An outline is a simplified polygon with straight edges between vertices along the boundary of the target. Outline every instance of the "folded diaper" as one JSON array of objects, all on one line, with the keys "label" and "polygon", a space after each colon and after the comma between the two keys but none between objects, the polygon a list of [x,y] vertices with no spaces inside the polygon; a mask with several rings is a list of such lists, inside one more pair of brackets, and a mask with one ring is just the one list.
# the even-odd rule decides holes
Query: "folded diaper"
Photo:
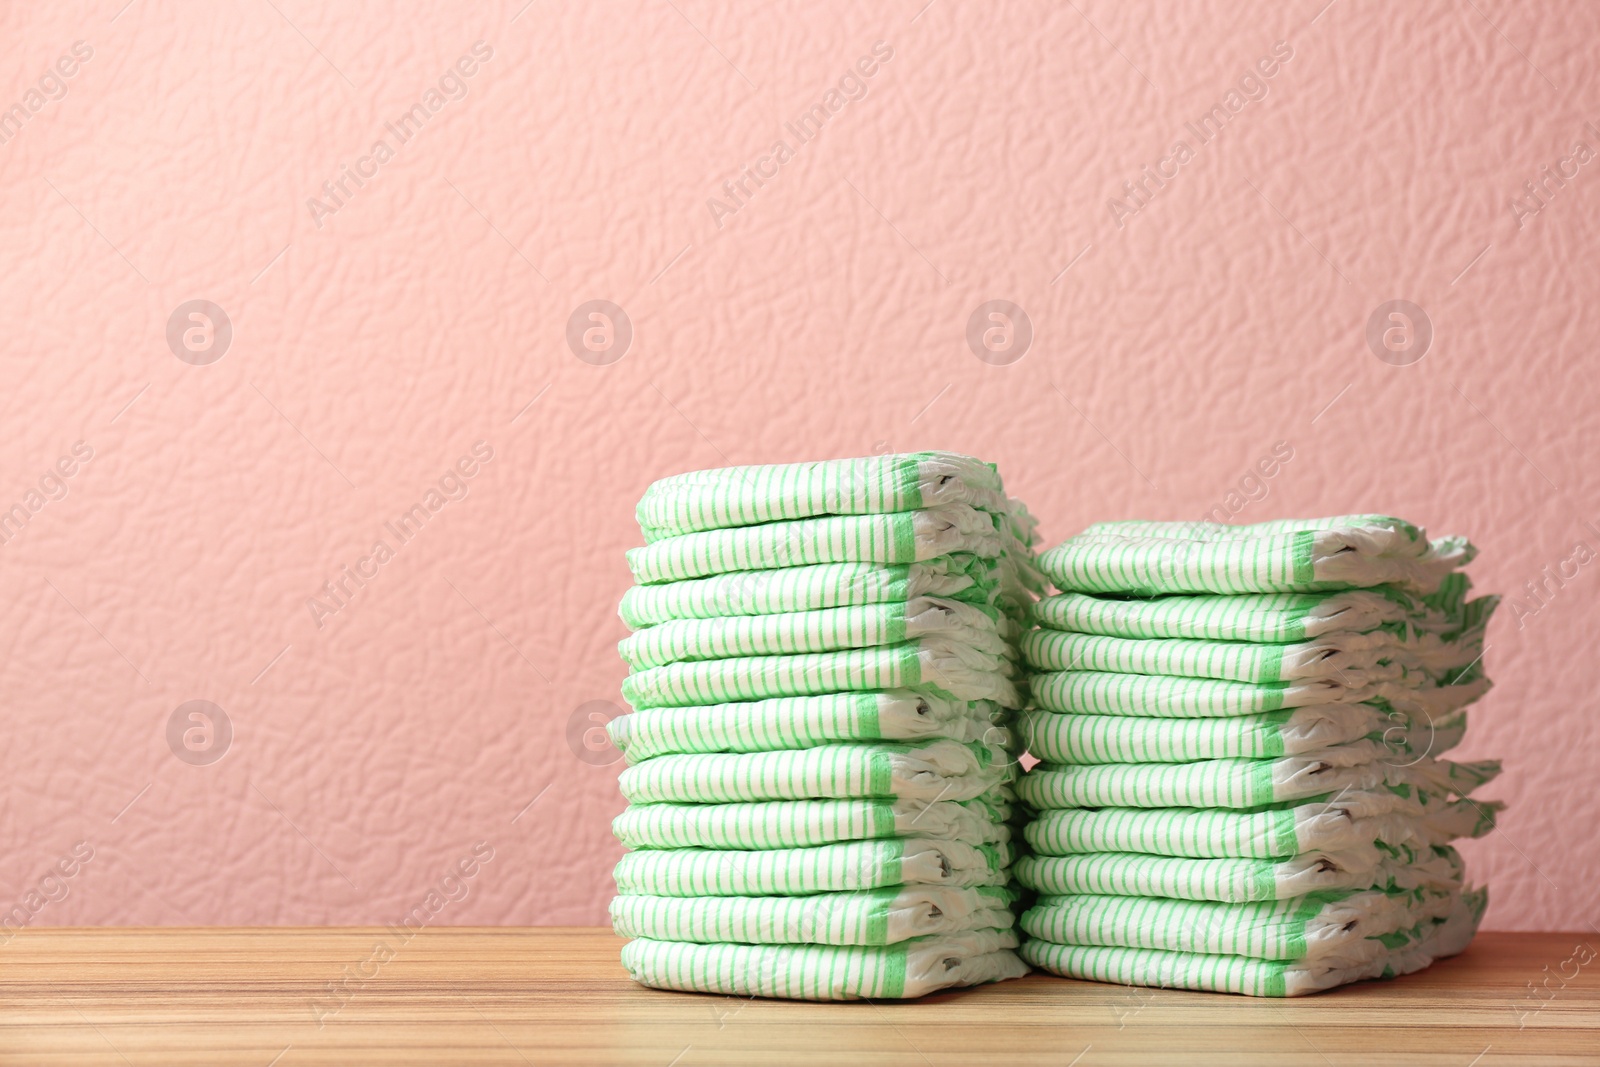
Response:
[{"label": "folded diaper", "polygon": [[962,552],[998,559],[1016,544],[1003,520],[965,504],[951,504],[923,510],[886,514],[834,516],[702,531],[663,538],[627,552],[628,564],[636,580],[642,583],[677,581],[733,571],[750,571],[824,563],[863,562],[906,564]]},{"label": "folded diaper", "polygon": [[976,930],[915,939],[884,947],[784,945],[703,944],[635,939],[622,948],[622,962],[637,982],[660,988],[741,996],[761,996],[811,1000],[851,1000],[865,998],[914,998],[944,988],[974,985],[1023,976],[1028,970],[1013,951],[1018,940],[1011,930]]},{"label": "folded diaper", "polygon": [[910,800],[971,800],[1013,777],[1015,764],[1003,749],[942,739],[918,743],[832,744],[807,749],[741,754],[690,754],[661,756],[627,768],[619,778],[619,787],[630,803],[682,802],[723,804],[728,802],[828,798],[898,798]]},{"label": "folded diaper", "polygon": [[925,452],[827,461],[738,467],[692,472],[660,479],[647,489],[635,513],[647,540],[704,530],[752,525],[827,515],[853,515],[904,512],[951,504],[966,504],[1008,516],[1014,512],[995,468],[970,457],[951,453]]},{"label": "folded diaper", "polygon": [[1020,885],[1045,895],[1086,894],[1187,899],[1238,903],[1289,899],[1314,893],[1368,889],[1457,888],[1461,883],[1460,857],[1447,845],[1414,849],[1406,846],[1303,853],[1287,859],[1211,858],[1199,859],[1131,853],[1085,853],[1066,856],[1024,856],[1016,861],[1014,873]]},{"label": "folded diaper", "polygon": [[612,822],[613,833],[627,848],[681,848],[690,847],[747,849],[798,847],[876,838],[928,837],[977,845],[1009,842],[1012,810],[1009,789],[997,787],[970,801],[952,801],[839,799],[717,804],[633,804]]},{"label": "folded diaper", "polygon": [[1330,679],[1352,689],[1387,681],[1418,685],[1443,683],[1452,672],[1476,663],[1482,652],[1482,630],[1467,640],[1444,642],[1430,635],[1408,642],[1388,631],[1336,632],[1298,642],[1278,644],[1178,639],[1132,639],[1037,629],[1024,636],[1020,647],[1029,666],[1042,671],[1087,671],[1147,675],[1168,675],[1258,683],[1285,683]]},{"label": "folded diaper", "polygon": [[1184,639],[1273,643],[1299,642],[1332,632],[1363,633],[1381,629],[1402,634],[1429,634],[1448,640],[1483,623],[1500,599],[1497,595],[1466,600],[1471,583],[1464,573],[1446,575],[1436,592],[1425,597],[1391,586],[1312,593],[1265,593],[1230,595],[1181,595],[1132,598],[1069,592],[1046,597],[1032,605],[1032,618],[1049,629],[1135,639]]},{"label": "folded diaper", "polygon": [[[1414,729],[1410,717],[1368,704],[1327,704],[1288,710],[1220,718],[1160,719],[1126,715],[1093,715],[1034,710],[1023,714],[1016,728],[1031,755],[1044,762],[1102,763],[1179,762],[1225,758],[1268,758],[1298,754],[1371,737],[1382,739],[1392,747],[1407,743],[1414,733],[1421,740],[1425,731]],[[1456,724],[1453,718],[1437,724],[1441,729]],[[1464,729],[1465,712],[1457,713]]]},{"label": "folded diaper", "polygon": [[1223,759],[1167,764],[1150,763],[1073,765],[1040,763],[1017,783],[1017,796],[1033,809],[1109,806],[1159,808],[1172,807],[1241,809],[1326,795],[1346,790],[1375,791],[1386,787],[1391,791],[1424,790],[1465,795],[1500,772],[1499,762],[1456,763],[1425,756],[1406,762],[1389,762],[1383,744],[1366,739],[1313,752],[1264,760]]},{"label": "folded diaper", "polygon": [[921,740],[948,738],[958,741],[977,741],[1009,747],[1012,739],[1004,725],[1010,714],[991,701],[962,701],[906,690],[887,691],[836,693],[694,707],[646,708],[612,720],[607,728],[613,742],[631,763],[663,754],[705,752],[752,752],[803,748],[840,741]]},{"label": "folded diaper", "polygon": [[635,708],[679,706],[837,692],[928,687],[932,692],[961,700],[991,700],[1011,708],[1020,705],[1020,695],[1011,676],[1019,670],[1009,657],[986,652],[950,635],[935,635],[884,647],[782,656],[757,656],[673,663],[636,671],[623,681],[622,694]]},{"label": "folded diaper", "polygon": [[926,596],[977,604],[995,603],[1003,576],[1003,562],[962,552],[911,564],[835,563],[734,572],[693,579],[630,587],[624,594],[618,612],[625,624],[635,630],[677,620],[799,612],[906,602]]},{"label": "folded diaper", "polygon": [[1381,939],[1424,922],[1446,917],[1455,906],[1461,892],[1448,890],[1383,891],[1365,890],[1314,894],[1298,898],[1237,904],[1140,897],[1078,894],[1040,897],[1019,921],[1028,935],[1060,945],[1141,948],[1212,955],[1243,956],[1266,960],[1311,960],[1337,953],[1349,954],[1362,941],[1383,949]]},{"label": "folded diaper", "polygon": [[1016,893],[1003,887],[958,888],[945,886],[908,885],[856,892],[826,893],[795,897],[680,897],[625,895],[614,898],[609,910],[615,931],[622,936],[686,942],[735,942],[759,944],[889,945],[915,938],[981,929],[1007,930],[1016,922],[1011,907]]},{"label": "folded diaper", "polygon": [[1097,852],[1139,853],[1192,858],[1291,858],[1305,853],[1351,851],[1379,844],[1420,846],[1446,843],[1460,837],[1479,837],[1491,830],[1501,804],[1433,796],[1419,806],[1397,806],[1388,799],[1398,795],[1384,788],[1373,791],[1342,791],[1335,799],[1250,811],[1183,808],[1072,808],[1041,811],[1025,828],[1025,838],[1036,854],[1061,856]]},{"label": "folded diaper", "polygon": [[643,849],[626,853],[613,871],[619,893],[670,896],[735,896],[853,891],[911,884],[959,886],[1004,886],[1011,857],[1009,845],[976,846],[945,840],[906,838],[849,842],[806,848],[753,850]]},{"label": "folded diaper", "polygon": [[1420,970],[1438,958],[1457,954],[1469,944],[1487,905],[1487,895],[1480,891],[1460,893],[1448,917],[1426,921],[1395,940],[1400,945],[1377,954],[1363,941],[1352,951],[1331,951],[1308,959],[1268,960],[1245,956],[1055,943],[1032,937],[1021,946],[1020,955],[1035,966],[1062,976],[1132,985],[1225,992],[1272,997],[1305,995],[1363,979],[1396,976]]},{"label": "folded diaper", "polygon": [[1466,711],[1455,711],[1437,721],[1420,712],[1378,707],[1374,704],[1331,704],[1255,715],[1199,719],[1146,719],[1135,716],[1085,715],[1038,711],[1025,713],[1020,724],[1032,755],[1044,762],[1086,764],[1111,763],[1172,763],[1223,758],[1255,758],[1297,755],[1355,744],[1383,746],[1389,761],[1405,764],[1412,757],[1443,755],[1462,741],[1468,723]]},{"label": "folded diaper", "polygon": [[1476,551],[1464,538],[1450,537],[1430,542],[1419,528],[1395,518],[1371,515],[1268,522],[1251,525],[1138,521],[1098,523],[1041,556],[1038,564],[1060,590],[1156,597],[1176,593],[1244,593],[1299,592],[1392,585],[1425,594],[1435,591],[1450,571],[1469,562]]},{"label": "folded diaper", "polygon": [[1419,710],[1441,717],[1471,702],[1488,690],[1488,681],[1473,670],[1451,684],[1434,686],[1381,682],[1351,686],[1335,678],[1256,683],[1158,674],[1133,674],[1075,670],[1038,673],[1028,679],[1036,706],[1053,711],[1091,714],[1178,717],[1216,717],[1252,714],[1335,703],[1372,703]]},{"label": "folded diaper", "polygon": [[633,668],[648,668],[681,661],[820,652],[901,644],[908,640],[938,634],[994,656],[1009,657],[1015,654],[1007,636],[1015,637],[1015,629],[996,610],[939,598],[919,597],[902,603],[708,619],[678,620],[639,630],[618,645],[623,659]]}]

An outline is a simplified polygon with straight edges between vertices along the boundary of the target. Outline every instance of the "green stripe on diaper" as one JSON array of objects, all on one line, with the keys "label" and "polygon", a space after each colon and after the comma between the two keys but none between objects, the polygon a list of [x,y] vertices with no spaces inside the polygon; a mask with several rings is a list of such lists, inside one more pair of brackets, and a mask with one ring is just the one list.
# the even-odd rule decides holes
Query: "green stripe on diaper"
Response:
[{"label": "green stripe on diaper", "polygon": [[1314,580],[1313,550],[1315,543],[1315,533],[1311,531],[1302,531],[1293,535],[1292,543],[1293,567],[1293,582],[1298,586],[1309,586]]}]

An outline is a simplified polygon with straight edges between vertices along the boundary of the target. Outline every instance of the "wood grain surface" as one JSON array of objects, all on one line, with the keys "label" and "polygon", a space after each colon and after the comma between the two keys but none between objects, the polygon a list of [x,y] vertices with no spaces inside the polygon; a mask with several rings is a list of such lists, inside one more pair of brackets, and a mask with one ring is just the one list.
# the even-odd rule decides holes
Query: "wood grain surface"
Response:
[{"label": "wood grain surface", "polygon": [[452,1065],[591,1064],[690,1067],[701,1064],[1016,1064],[1091,1067],[1109,1064],[1439,1064],[1600,1064],[1600,936],[1589,934],[1484,934],[1464,955],[1400,980],[1366,983],[1304,1000],[1273,1001],[1094,984],[1040,976],[903,1003],[812,1004],[661,992],[634,985],[617,961],[621,941],[605,929],[425,929],[403,944],[382,928],[25,930],[0,948],[0,1065],[29,1065]]}]

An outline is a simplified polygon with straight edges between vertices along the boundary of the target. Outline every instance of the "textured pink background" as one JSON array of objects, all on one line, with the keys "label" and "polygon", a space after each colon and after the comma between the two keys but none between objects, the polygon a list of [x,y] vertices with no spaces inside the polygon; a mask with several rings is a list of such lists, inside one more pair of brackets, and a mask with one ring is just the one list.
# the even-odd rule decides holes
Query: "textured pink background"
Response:
[{"label": "textured pink background", "polygon": [[[23,898],[81,840],[95,852],[35,924],[396,922],[479,840],[495,853],[435,922],[599,923],[610,893],[617,766],[589,766],[568,745],[569,718],[587,700],[618,700],[617,602],[636,497],[654,476],[709,466],[933,447],[993,459],[1057,541],[1096,518],[1197,518],[1281,440],[1295,455],[1237,520],[1379,509],[1478,540],[1478,585],[1512,594],[1597,534],[1597,161],[1520,223],[1510,201],[1599,123],[1600,8],[1580,3],[1256,4],[792,4],[777,10],[695,0],[622,5],[214,3],[7,4],[0,104],[11,106],[79,39],[94,55],[0,150],[0,329],[5,339],[0,508],[11,507],[80,439],[94,455],[1,551],[0,910]],[[1600,565],[1587,565],[1521,626],[1503,611],[1486,657],[1499,686],[1476,710],[1467,755],[1506,758],[1504,830],[1468,847],[1499,928],[1587,928],[1600,908],[1594,648]],[[480,440],[494,458],[320,630],[306,604]],[[1106,205],[1282,39],[1294,58],[1121,229]],[[720,227],[707,204],[881,40],[894,50],[866,88]],[[452,101],[318,228],[307,205],[480,40],[494,50]],[[1422,362],[1399,368],[1374,359],[1363,336],[1372,309],[1396,297],[1425,307],[1437,336]],[[209,367],[180,362],[164,340],[169,314],[196,297],[220,303],[235,325],[231,349]],[[990,298],[1021,304],[1037,335],[1020,363],[990,367],[966,347],[967,317]],[[637,333],[622,361],[594,367],[565,346],[567,316],[591,298],[622,304]],[[172,709],[198,698],[225,708],[236,735],[220,763],[186,766],[164,740]]]}]

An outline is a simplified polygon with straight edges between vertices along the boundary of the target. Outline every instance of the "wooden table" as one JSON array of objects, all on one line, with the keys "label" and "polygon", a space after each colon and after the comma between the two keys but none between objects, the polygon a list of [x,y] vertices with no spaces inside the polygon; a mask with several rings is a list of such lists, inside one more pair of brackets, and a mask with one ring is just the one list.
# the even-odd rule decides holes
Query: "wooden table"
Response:
[{"label": "wooden table", "polygon": [[[1466,954],[1404,979],[1363,984],[1305,1000],[1268,1001],[1221,995],[1147,991],[1040,976],[903,1003],[811,1004],[660,992],[635,986],[618,963],[619,940],[604,929],[428,929],[384,960],[372,953],[382,929],[86,929],[25,931],[0,948],[0,1065],[204,1065],[627,1064],[651,1067],[762,1063],[1131,1065],[1427,1063],[1457,1067],[1600,1062],[1600,936],[1483,934]],[[1547,1000],[1533,999],[1528,988],[1546,979]],[[344,994],[330,994],[328,985],[349,974]]]}]

